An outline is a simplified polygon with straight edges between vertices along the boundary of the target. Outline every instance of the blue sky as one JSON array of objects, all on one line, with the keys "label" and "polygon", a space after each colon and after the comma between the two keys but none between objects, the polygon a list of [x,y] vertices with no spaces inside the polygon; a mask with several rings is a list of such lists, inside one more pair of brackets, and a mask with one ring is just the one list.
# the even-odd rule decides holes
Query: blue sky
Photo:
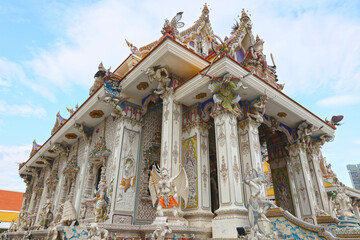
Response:
[{"label": "blue sky", "polygon": [[[27,160],[34,138],[40,145],[49,138],[58,110],[65,119],[69,116],[66,107],[71,108],[85,101],[99,62],[103,60],[105,67],[111,66],[114,70],[130,53],[124,41],[125,38],[139,47],[159,38],[161,29],[165,18],[172,18],[177,12],[182,11],[186,29],[200,16],[204,2],[190,1],[117,1],[113,0],[91,1],[0,0],[0,165],[0,189],[24,191],[25,187],[18,175],[17,163]],[[358,124],[360,117],[360,1],[206,1],[210,6],[210,19],[215,33],[223,38],[229,35],[232,26],[244,7],[249,12],[253,23],[253,32],[265,40],[264,50],[267,55],[273,53],[277,66],[280,83],[285,83],[285,93],[322,118],[340,114],[345,116],[343,125],[337,129],[335,141],[325,144],[323,152],[341,181],[351,186],[345,164],[359,164],[360,132]]]}]

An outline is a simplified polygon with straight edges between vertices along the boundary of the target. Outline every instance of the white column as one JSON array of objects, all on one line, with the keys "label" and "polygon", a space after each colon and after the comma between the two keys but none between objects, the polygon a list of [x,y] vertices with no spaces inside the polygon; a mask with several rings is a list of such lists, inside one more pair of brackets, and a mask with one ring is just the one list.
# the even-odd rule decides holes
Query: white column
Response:
[{"label": "white column", "polygon": [[211,211],[211,202],[210,179],[209,145],[208,134],[209,125],[204,122],[199,121],[191,123],[184,128],[182,146],[182,167],[183,165],[189,179],[190,195],[188,201],[188,207],[184,209],[185,217],[191,226],[202,227],[211,227],[213,215]]},{"label": "white column", "polygon": [[243,227],[249,225],[247,211],[244,204],[243,183],[242,184],[243,178],[241,171],[239,148],[239,144],[237,128],[237,116],[227,111],[222,110],[214,115],[215,130],[217,161],[219,196],[219,208],[216,212],[217,216],[213,221],[213,238],[237,238],[237,232],[236,227]]},{"label": "white column", "polygon": [[[258,128],[261,124],[247,117],[244,121],[239,122],[238,127],[239,140],[241,160],[242,173],[244,177],[250,169],[255,169],[259,174],[263,174],[263,166],[260,146],[260,142],[259,137]],[[250,195],[249,188],[245,187],[245,195],[244,199],[247,204],[249,199]],[[266,196],[265,187],[264,186],[262,193],[264,198]]]},{"label": "white column", "polygon": [[181,129],[182,125],[181,120],[181,105],[174,101],[174,96],[172,91],[168,91],[162,96],[163,100],[163,109],[162,124],[161,147],[161,153],[160,164],[161,168],[165,167],[169,170],[170,176],[175,176],[179,173],[180,167],[181,146],[180,148],[181,141]]},{"label": "white column", "polygon": [[80,207],[82,196],[83,196],[84,188],[86,181],[86,176],[88,173],[88,169],[89,161],[88,157],[89,157],[91,141],[86,141],[84,138],[83,141],[85,141],[85,150],[84,154],[85,158],[83,161],[82,165],[80,168],[80,173],[78,177],[80,181],[80,188],[77,192],[75,198],[75,202],[74,206],[76,210],[77,215],[78,219],[79,217],[81,206]]},{"label": "white column", "polygon": [[[316,200],[318,208],[317,211],[317,215],[324,215],[325,211],[329,216],[330,214],[328,211],[329,207],[329,203],[322,176],[322,173],[320,167],[320,160],[322,157],[321,149],[321,145],[320,142],[313,142],[313,147],[308,154],[309,163],[312,180],[314,185],[315,193]],[[320,212],[321,210],[324,211],[324,212]]]},{"label": "white column", "polygon": [[291,182],[293,197],[298,199],[295,202],[295,210],[298,217],[305,221],[313,224],[317,224],[316,217],[316,206],[315,208],[316,201],[314,188],[310,172],[307,156],[306,149],[304,144],[298,142],[286,147],[289,152],[289,159],[288,168],[290,169],[289,176]]}]

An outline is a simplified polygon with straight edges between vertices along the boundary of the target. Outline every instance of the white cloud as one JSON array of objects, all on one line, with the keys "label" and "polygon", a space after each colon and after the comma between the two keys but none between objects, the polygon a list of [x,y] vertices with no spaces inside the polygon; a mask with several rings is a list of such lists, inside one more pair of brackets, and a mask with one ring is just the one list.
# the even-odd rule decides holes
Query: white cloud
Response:
[{"label": "white cloud", "polygon": [[12,115],[19,116],[28,117],[32,116],[42,118],[46,116],[46,110],[42,107],[35,106],[31,104],[25,105],[26,104],[22,105],[15,104],[11,105],[6,103],[4,100],[0,100],[0,114]]},{"label": "white cloud", "polygon": [[55,95],[52,92],[48,90],[50,86],[43,85],[41,84],[37,84],[30,76],[29,78],[29,73],[27,74],[26,75],[25,70],[21,64],[11,61],[3,57],[0,57],[0,86],[6,87],[10,87],[12,84],[16,82],[27,87],[28,87],[34,91],[39,93],[43,96],[52,101],[56,100],[55,99]]},{"label": "white cloud", "polygon": [[[252,15],[253,33],[258,34],[265,40],[265,51],[268,56],[271,51],[277,64],[280,83],[286,83],[285,92],[291,94],[313,93],[318,89],[325,86],[336,92],[338,88],[347,93],[360,89],[360,64],[360,47],[354,47],[355,39],[360,39],[360,25],[345,14],[352,11],[352,4],[346,4],[338,5],[337,11],[331,11],[335,7],[326,1],[322,1],[316,4],[311,1],[290,2],[284,1],[270,2],[266,1],[246,2],[240,4],[236,1],[210,1],[210,17],[215,33],[222,38],[228,35],[236,17],[241,14],[241,8],[248,9]],[[158,39],[164,19],[173,17],[178,11],[184,11],[183,20],[187,28],[201,15],[202,2],[195,6],[193,1],[183,1],[170,3],[166,1],[159,1],[155,4],[150,1],[142,1],[135,3],[128,1],[102,0],[87,6],[54,4],[47,8],[48,12],[54,12],[58,22],[53,24],[59,34],[56,42],[50,43],[50,47],[35,50],[34,58],[26,63],[26,67],[33,71],[34,77],[33,88],[42,94],[54,95],[55,87],[59,88],[66,92],[77,86],[87,89],[91,86],[99,62],[103,61],[106,67],[111,66],[113,70],[121,63],[130,52],[124,41],[124,37],[139,47]]]},{"label": "white cloud", "polygon": [[357,139],[353,142],[356,142],[354,143],[360,145],[360,139]]},{"label": "white cloud", "polygon": [[5,81],[6,80],[2,79],[1,75],[0,77],[0,86],[7,87],[11,86],[10,85],[10,83]]},{"label": "white cloud", "polygon": [[353,105],[358,104],[360,101],[360,96],[358,95],[340,95],[338,96],[334,96],[326,98],[323,99],[317,102],[317,104],[318,106],[331,108],[332,107],[341,107]]},{"label": "white cloud", "polygon": [[0,172],[0,189],[16,191],[20,191],[25,192],[25,184],[18,174],[18,164],[27,160],[29,156],[32,146],[28,144],[29,145],[15,146],[8,146],[0,145],[0,161],[1,165]]}]

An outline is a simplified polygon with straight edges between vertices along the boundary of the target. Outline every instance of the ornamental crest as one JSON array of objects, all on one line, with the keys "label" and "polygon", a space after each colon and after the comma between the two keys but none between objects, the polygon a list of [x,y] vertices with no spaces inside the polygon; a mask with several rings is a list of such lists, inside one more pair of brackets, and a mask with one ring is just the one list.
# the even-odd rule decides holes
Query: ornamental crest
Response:
[{"label": "ornamental crest", "polygon": [[96,144],[94,148],[91,152],[89,156],[90,159],[93,160],[98,159],[103,157],[107,157],[111,154],[111,150],[107,149],[105,142],[105,138],[102,136],[100,136],[100,138],[98,142]]}]

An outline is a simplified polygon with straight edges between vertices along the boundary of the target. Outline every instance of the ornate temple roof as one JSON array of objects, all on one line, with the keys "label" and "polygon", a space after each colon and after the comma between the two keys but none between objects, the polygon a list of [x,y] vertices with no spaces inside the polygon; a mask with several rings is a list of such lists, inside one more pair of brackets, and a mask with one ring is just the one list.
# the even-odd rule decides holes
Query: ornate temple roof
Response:
[{"label": "ornate temple roof", "polygon": [[52,135],[68,120],[64,118],[60,115],[60,112],[58,112],[56,116],[56,120],[53,128],[51,132],[51,136]]},{"label": "ornate temple roof", "polygon": [[37,144],[35,139],[34,139],[31,152],[30,153],[30,158],[40,149],[42,145]]},{"label": "ornate temple roof", "polygon": [[[257,35],[256,40],[252,32],[252,25],[251,20],[243,8],[241,17],[234,25],[230,37],[221,38],[213,32],[209,17],[209,9],[205,3],[202,13],[197,21],[185,30],[179,32],[178,28],[184,25],[181,21],[182,12],[178,13],[170,22],[166,20],[161,32],[163,36],[151,43],[138,49],[133,44],[126,41],[133,55],[135,55],[140,58],[144,58],[151,51],[163,41],[166,36],[170,36],[182,45],[206,59],[214,61],[222,54],[224,53],[245,67],[249,70],[254,70],[257,75],[281,91],[285,85],[277,83],[276,67],[274,61],[272,66],[268,65],[266,57],[263,51],[263,47],[264,41]],[[271,59],[273,60],[272,54]]]}]

